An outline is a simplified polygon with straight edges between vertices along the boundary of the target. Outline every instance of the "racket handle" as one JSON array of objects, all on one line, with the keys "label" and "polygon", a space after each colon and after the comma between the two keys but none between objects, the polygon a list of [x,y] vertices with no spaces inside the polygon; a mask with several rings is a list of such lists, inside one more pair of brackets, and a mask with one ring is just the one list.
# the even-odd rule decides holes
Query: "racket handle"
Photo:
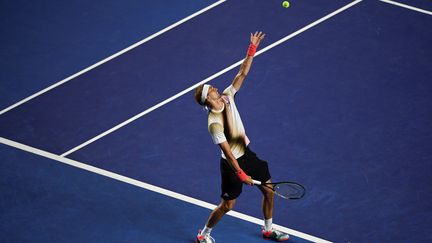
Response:
[{"label": "racket handle", "polygon": [[261,182],[256,180],[252,180],[255,185],[261,185],[262,183]]}]

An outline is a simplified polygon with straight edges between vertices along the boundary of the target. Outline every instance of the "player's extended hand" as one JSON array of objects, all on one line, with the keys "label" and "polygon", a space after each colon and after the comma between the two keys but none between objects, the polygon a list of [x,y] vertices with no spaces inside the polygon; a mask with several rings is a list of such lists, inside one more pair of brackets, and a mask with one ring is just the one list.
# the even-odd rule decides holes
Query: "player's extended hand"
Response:
[{"label": "player's extended hand", "polygon": [[253,35],[251,32],[251,35],[250,39],[251,43],[257,46],[258,46],[265,36],[265,34],[264,33],[260,31],[261,32],[256,31]]},{"label": "player's extended hand", "polygon": [[245,184],[253,186],[254,184],[252,179],[249,175],[247,179],[248,180],[243,181],[244,184],[245,182]]}]

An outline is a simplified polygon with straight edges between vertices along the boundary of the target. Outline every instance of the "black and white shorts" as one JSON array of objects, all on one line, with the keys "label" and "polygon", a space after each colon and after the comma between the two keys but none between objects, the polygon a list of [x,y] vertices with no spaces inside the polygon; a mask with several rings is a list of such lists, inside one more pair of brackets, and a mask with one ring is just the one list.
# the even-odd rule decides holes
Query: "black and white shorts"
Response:
[{"label": "black and white shorts", "polygon": [[[265,182],[271,179],[270,173],[268,167],[268,163],[258,158],[256,154],[247,147],[244,155],[237,159],[239,165],[247,175],[251,177],[255,180]],[[230,200],[235,199],[241,194],[242,190],[243,184],[229,164],[227,160],[221,158],[220,163],[220,169],[222,181],[221,186],[222,191],[221,196],[224,200]]]}]

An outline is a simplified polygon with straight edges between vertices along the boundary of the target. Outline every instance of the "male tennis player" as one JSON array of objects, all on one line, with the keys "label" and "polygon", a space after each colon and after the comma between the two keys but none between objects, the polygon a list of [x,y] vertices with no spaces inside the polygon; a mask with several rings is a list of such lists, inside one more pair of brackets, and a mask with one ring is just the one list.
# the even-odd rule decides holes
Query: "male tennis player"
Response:
[{"label": "male tennis player", "polygon": [[[250,150],[248,146],[250,141],[246,135],[244,127],[235,103],[235,95],[241,86],[250,69],[254,55],[259,44],[263,39],[265,34],[261,32],[256,32],[250,36],[250,42],[246,57],[243,62],[238,73],[230,86],[223,91],[222,95],[218,93],[218,89],[207,84],[197,87],[195,94],[196,101],[202,106],[209,110],[208,117],[208,129],[212,138],[214,143],[219,145],[220,149],[222,150],[220,164],[220,168],[222,180],[221,187],[221,203],[212,212],[204,228],[200,230],[196,238],[196,242],[201,243],[216,242],[210,235],[213,228],[227,212],[233,208],[237,197],[241,194],[243,184],[253,185],[251,177],[262,182],[270,182],[271,177],[268,168],[267,162],[259,159],[255,153]],[[270,189],[266,187],[259,187],[263,194],[262,208],[264,215],[264,226],[262,232],[263,238],[279,241],[288,240],[289,234],[272,229],[272,216],[274,200],[274,192]]]}]

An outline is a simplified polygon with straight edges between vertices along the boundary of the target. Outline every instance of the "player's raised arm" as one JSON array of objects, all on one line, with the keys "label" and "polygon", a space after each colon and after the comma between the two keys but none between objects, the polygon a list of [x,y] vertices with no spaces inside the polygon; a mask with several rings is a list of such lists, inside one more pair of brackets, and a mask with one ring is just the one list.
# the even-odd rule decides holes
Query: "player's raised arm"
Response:
[{"label": "player's raised arm", "polygon": [[232,83],[233,87],[238,91],[240,88],[244,80],[248,73],[251,66],[254,55],[258,46],[261,41],[265,36],[266,35],[262,32],[258,32],[258,31],[253,34],[251,33],[250,39],[250,43],[246,57],[241,65],[240,69],[238,73],[234,79]]}]

